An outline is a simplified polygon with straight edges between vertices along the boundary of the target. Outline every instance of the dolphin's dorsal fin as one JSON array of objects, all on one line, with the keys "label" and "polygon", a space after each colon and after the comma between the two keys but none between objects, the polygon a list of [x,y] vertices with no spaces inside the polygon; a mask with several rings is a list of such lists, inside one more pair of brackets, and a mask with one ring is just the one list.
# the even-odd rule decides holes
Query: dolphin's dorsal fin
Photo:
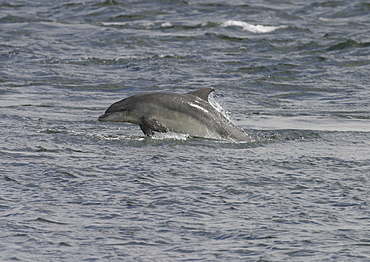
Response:
[{"label": "dolphin's dorsal fin", "polygon": [[203,88],[201,89],[187,93],[190,94],[194,95],[208,102],[208,97],[210,93],[214,91],[214,89],[212,88]]}]

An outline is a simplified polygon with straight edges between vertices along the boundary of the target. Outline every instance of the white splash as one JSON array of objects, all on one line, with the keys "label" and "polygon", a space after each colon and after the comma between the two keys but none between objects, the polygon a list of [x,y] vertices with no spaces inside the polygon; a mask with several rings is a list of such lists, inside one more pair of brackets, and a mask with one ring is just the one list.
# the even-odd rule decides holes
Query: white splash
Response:
[{"label": "white splash", "polygon": [[239,26],[243,28],[243,30],[249,31],[255,33],[268,33],[276,30],[282,28],[286,28],[286,26],[273,26],[255,25],[251,24],[241,21],[233,20],[229,20],[222,23],[223,28],[224,27],[233,26]]},{"label": "white splash", "polygon": [[230,114],[227,110],[223,108],[221,104],[218,103],[214,97],[214,93],[211,93],[208,98],[208,100],[212,107],[214,108],[220,113],[224,116],[230,121]]},{"label": "white splash", "polygon": [[187,140],[190,136],[187,134],[178,133],[172,132],[161,133],[159,132],[155,132],[154,136],[151,137],[151,139],[156,140],[170,139],[171,140],[183,140],[181,141]]}]

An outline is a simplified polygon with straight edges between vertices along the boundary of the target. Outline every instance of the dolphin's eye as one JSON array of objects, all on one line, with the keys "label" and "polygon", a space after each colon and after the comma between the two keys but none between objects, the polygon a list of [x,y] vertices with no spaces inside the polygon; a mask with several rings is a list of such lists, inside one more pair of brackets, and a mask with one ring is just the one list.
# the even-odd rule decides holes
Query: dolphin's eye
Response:
[{"label": "dolphin's eye", "polygon": [[128,110],[125,109],[127,108],[122,107],[122,109],[121,107],[119,111],[123,112]]}]

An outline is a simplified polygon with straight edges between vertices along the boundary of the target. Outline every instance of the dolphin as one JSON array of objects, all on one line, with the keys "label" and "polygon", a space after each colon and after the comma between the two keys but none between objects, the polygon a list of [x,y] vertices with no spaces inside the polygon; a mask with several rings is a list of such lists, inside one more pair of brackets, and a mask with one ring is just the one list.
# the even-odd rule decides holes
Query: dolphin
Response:
[{"label": "dolphin", "polygon": [[251,141],[250,137],[246,134],[212,106],[209,102],[208,98],[210,93],[215,90],[212,88],[203,88],[198,90],[183,94],[164,92],[153,92],[134,95],[112,104],[103,115],[99,116],[98,121],[127,122],[139,125],[141,129],[146,136],[152,136],[155,132],[166,132],[170,131],[178,133],[186,134],[192,137],[221,140],[234,141]]}]

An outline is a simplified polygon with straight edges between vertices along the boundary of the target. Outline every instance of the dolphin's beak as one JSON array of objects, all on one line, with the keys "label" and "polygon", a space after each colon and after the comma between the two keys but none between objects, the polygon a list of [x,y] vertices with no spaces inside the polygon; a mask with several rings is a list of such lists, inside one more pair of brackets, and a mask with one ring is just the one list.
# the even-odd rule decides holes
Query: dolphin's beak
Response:
[{"label": "dolphin's beak", "polygon": [[125,122],[125,114],[122,112],[108,112],[110,113],[106,113],[98,117],[98,120],[101,121],[121,122]]},{"label": "dolphin's beak", "polygon": [[98,120],[101,121],[105,121],[108,119],[105,119],[111,115],[111,113],[106,113],[98,117]]}]

